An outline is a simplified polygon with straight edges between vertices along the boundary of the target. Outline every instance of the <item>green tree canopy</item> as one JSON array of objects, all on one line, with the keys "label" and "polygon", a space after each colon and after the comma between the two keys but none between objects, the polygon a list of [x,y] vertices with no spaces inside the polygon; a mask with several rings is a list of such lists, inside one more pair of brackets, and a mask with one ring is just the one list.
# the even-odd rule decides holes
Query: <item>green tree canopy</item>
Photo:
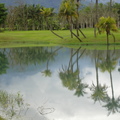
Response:
[{"label": "green tree canopy", "polygon": [[[116,32],[118,31],[118,28],[117,28],[115,19],[111,17],[101,17],[96,25],[96,26],[99,30],[100,34],[101,33],[106,31],[107,39],[107,44],[109,44],[109,40],[108,35],[112,35],[114,34],[111,34],[111,31]],[[115,40],[115,37],[113,36],[114,38]]]},{"label": "green tree canopy", "polygon": [[0,25],[4,23],[7,15],[7,11],[6,13],[7,10],[4,5],[5,4],[1,4],[0,2]]}]

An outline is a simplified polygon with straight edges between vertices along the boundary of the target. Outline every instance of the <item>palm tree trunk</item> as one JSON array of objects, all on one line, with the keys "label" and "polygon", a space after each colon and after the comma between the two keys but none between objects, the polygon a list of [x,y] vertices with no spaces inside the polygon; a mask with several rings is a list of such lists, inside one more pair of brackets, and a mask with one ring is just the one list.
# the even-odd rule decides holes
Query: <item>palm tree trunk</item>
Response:
[{"label": "palm tree trunk", "polygon": [[82,29],[79,29],[79,30],[83,36],[85,38],[86,38],[85,34],[80,30]]},{"label": "palm tree trunk", "polygon": [[71,31],[72,35],[73,35],[81,42],[83,41],[75,34]]},{"label": "palm tree trunk", "polygon": [[111,12],[112,14],[112,0],[110,0],[109,12],[109,16],[111,17],[112,16]]},{"label": "palm tree trunk", "polygon": [[96,16],[94,26],[94,35],[96,38],[96,29],[95,25],[98,21],[98,0],[96,0]]},{"label": "palm tree trunk", "polygon": [[109,45],[109,33],[108,32],[106,33],[107,37],[107,45]]},{"label": "palm tree trunk", "polygon": [[45,19],[46,21],[46,23],[49,28],[49,29],[53,34],[62,39],[63,39],[63,37],[57,34],[52,30],[52,26],[48,24],[47,18]]}]

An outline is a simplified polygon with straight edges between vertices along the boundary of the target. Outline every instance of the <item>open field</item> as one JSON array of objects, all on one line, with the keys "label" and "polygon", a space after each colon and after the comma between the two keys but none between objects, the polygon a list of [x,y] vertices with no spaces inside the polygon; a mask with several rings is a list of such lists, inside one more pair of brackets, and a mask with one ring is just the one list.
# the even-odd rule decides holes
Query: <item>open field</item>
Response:
[{"label": "open field", "polygon": [[[80,33],[80,39],[84,42],[79,42],[79,40],[74,37],[75,38],[70,38],[70,34],[69,30],[61,30],[53,31],[56,33],[64,38],[65,39],[62,39],[54,35],[52,32],[48,31],[15,31],[5,31],[0,33],[0,47],[13,47],[36,46],[47,46],[45,45],[54,46],[58,46],[56,45],[63,46],[80,45],[105,45],[106,43],[106,34],[104,33],[100,35],[98,34],[96,38],[94,36],[94,29],[90,28],[88,29],[81,29],[84,34],[85,34],[87,38],[84,38]],[[116,33],[112,33],[114,34],[116,38],[116,42],[115,43],[116,45],[120,45],[120,31]],[[114,42],[112,36],[109,37],[110,41],[110,44],[114,45]],[[74,29],[74,33],[76,32]]]}]

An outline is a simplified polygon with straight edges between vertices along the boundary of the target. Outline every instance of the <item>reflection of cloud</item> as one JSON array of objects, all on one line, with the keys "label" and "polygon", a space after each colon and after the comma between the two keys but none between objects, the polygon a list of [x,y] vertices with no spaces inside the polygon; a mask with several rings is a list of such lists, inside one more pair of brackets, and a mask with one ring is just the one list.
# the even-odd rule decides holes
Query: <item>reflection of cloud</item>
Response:
[{"label": "reflection of cloud", "polygon": [[[36,73],[31,75],[29,74],[19,74],[19,73],[14,76],[15,75],[9,77],[10,82],[9,84],[5,84],[8,79],[3,79],[1,87],[4,89],[14,92],[21,91],[21,94],[24,94],[25,100],[29,103],[30,103],[32,108],[31,109],[32,112],[28,111],[31,116],[31,117],[35,115],[35,113],[37,117],[33,119],[38,120],[39,116],[38,112],[37,109],[38,107],[43,106],[47,108],[55,108],[55,110],[53,113],[45,115],[45,116],[51,120],[55,119],[56,120],[81,120],[79,119],[86,120],[114,120],[118,120],[119,115],[117,114],[107,117],[107,111],[98,103],[94,104],[93,100],[90,99],[90,92],[88,89],[89,94],[84,97],[77,98],[79,97],[75,96],[74,95],[74,91],[70,91],[66,88],[62,86],[61,81],[58,77],[58,73],[56,69],[57,68],[54,68],[52,77],[44,77],[40,72],[36,72]],[[82,72],[84,77],[83,82],[87,83],[91,86],[92,82],[96,83],[96,77],[95,68],[93,67],[83,67]],[[101,73],[99,70],[99,79],[103,85],[105,83],[109,86],[110,86],[109,75],[106,71],[106,73]],[[119,82],[117,79],[119,74],[115,71],[113,72],[113,76],[114,78],[116,83],[114,83],[115,88],[118,88],[118,90],[114,90],[117,91],[117,95],[119,91]],[[86,74],[86,73],[90,73],[91,74]],[[111,92],[108,93],[111,94]]]}]

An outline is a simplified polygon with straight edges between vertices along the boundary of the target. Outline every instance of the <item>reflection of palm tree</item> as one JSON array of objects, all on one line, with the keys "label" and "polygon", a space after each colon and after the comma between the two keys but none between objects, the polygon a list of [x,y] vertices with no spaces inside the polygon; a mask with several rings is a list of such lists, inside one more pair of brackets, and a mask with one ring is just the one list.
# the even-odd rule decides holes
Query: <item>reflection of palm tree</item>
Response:
[{"label": "reflection of palm tree", "polygon": [[80,80],[76,89],[76,91],[74,95],[77,95],[79,97],[80,96],[84,96],[85,93],[86,95],[85,89],[89,86],[86,84],[82,83],[82,81]]},{"label": "reflection of palm tree", "polygon": [[120,68],[118,68],[119,73],[120,72]]},{"label": "reflection of palm tree", "polygon": [[98,54],[96,50],[94,55],[96,56],[94,56],[95,64],[96,76],[96,80],[97,84],[95,87],[94,82],[90,88],[91,91],[93,91],[92,96],[91,94],[91,98],[96,102],[97,101],[101,102],[99,101],[104,101],[107,95],[106,88],[107,90],[107,86],[105,85],[102,86],[99,82],[98,71],[98,66],[99,52]]},{"label": "reflection of palm tree", "polygon": [[91,98],[96,102],[97,101],[101,102],[99,101],[105,101],[105,100],[107,96],[107,91],[106,93],[107,86],[105,85],[102,86],[101,84],[97,84],[97,85],[96,87],[93,83],[90,89],[90,90],[94,92],[92,93]]},{"label": "reflection of palm tree", "polygon": [[107,95],[106,88],[107,90],[107,86],[105,85],[102,86],[99,82],[98,71],[98,66],[99,52],[98,55],[96,50],[95,53],[95,63],[96,75],[96,79],[97,85],[96,87],[93,83],[90,89],[90,90],[94,92],[92,93],[91,97],[95,102],[97,101],[101,102],[99,101],[104,101]]},{"label": "reflection of palm tree", "polygon": [[52,73],[49,69],[47,69],[42,72],[45,77],[48,77],[46,76],[51,77]]},{"label": "reflection of palm tree", "polygon": [[112,55],[110,58],[110,54],[109,47],[107,47],[107,56],[105,60],[101,59],[99,64],[99,68],[100,68],[102,72],[108,71],[110,75],[111,89],[112,93],[112,97],[111,99],[108,95],[107,97],[105,103],[106,101],[106,105],[102,106],[105,107],[106,107],[109,112],[108,111],[108,115],[112,113],[119,112],[119,110],[118,110],[120,107],[120,97],[119,97],[116,99],[115,100],[114,93],[113,83],[112,76],[112,70],[114,70],[117,62],[116,63],[117,58],[114,58]]},{"label": "reflection of palm tree", "polygon": [[9,63],[8,64],[8,60],[6,56],[6,55],[0,52],[0,74],[2,74],[6,73],[6,71],[8,67]]},{"label": "reflection of palm tree", "polygon": [[77,76],[79,72],[80,71],[75,70],[77,71],[73,72],[71,70],[67,70],[63,69],[64,70],[60,72],[59,75],[60,79],[62,80],[62,84],[70,90],[74,90],[77,86],[78,85]]},{"label": "reflection of palm tree", "polygon": [[120,98],[119,96],[116,100],[113,96],[112,98],[108,97],[107,98],[106,100],[107,104],[102,107],[106,107],[109,112],[108,113],[109,116],[111,113],[115,114],[113,113],[120,112],[119,110],[120,108]]},{"label": "reflection of palm tree", "polygon": [[50,59],[53,58],[53,57],[59,49],[63,48],[61,47],[58,48],[51,53],[48,57],[47,61],[46,70],[45,70],[41,73],[43,73],[43,76],[44,74],[46,78],[47,76],[50,77],[51,77],[52,73],[49,68],[48,69]]},{"label": "reflection of palm tree", "polygon": [[[80,73],[78,62],[78,61],[81,57],[85,51],[84,49],[80,56],[79,57],[78,53],[81,47],[78,49],[78,50],[73,53],[73,48],[71,51],[71,55],[69,63],[68,68],[67,67],[65,68],[62,67],[62,71],[60,71],[59,76],[62,81],[63,86],[67,87],[69,90],[75,90],[75,96],[76,94],[79,98],[79,96],[83,96],[86,92],[83,90],[89,86],[86,84],[82,83],[82,80],[79,75]],[[75,54],[77,54],[77,57],[75,61],[73,61],[73,56],[74,58]],[[74,70],[74,66],[76,62],[77,67],[78,68]]]},{"label": "reflection of palm tree", "polygon": [[118,109],[120,109],[120,97],[119,97],[116,99],[115,100],[114,93],[113,83],[111,70],[109,71],[110,75],[111,87],[112,94],[112,98],[111,98],[108,96],[106,100],[106,102],[107,104],[102,107],[106,107],[109,112],[108,111],[108,115],[112,113],[114,114],[116,112],[120,112]]}]

